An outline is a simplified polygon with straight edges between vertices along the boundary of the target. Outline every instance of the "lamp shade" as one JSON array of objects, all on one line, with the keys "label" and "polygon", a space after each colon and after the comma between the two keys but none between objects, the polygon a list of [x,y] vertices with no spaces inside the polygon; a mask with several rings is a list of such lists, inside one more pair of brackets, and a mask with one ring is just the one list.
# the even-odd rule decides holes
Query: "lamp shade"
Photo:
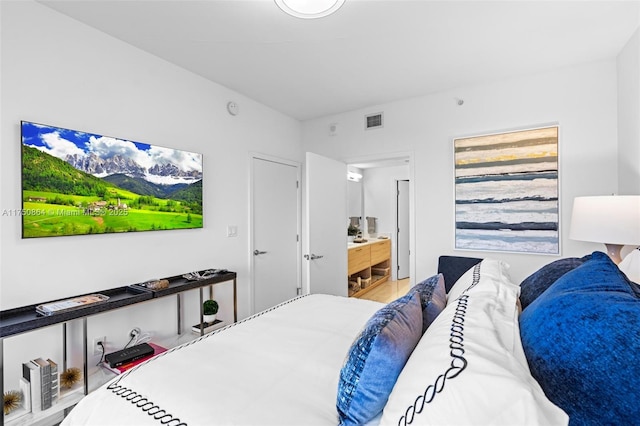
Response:
[{"label": "lamp shade", "polygon": [[569,238],[575,240],[597,242],[608,244],[629,245],[640,245],[640,196],[588,196],[586,197],[576,197],[574,200]]}]

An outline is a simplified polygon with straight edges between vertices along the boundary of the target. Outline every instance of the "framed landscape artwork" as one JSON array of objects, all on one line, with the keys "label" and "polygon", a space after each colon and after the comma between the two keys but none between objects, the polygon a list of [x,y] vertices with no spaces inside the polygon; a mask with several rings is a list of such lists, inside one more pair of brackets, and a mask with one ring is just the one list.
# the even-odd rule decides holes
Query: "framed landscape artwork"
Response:
[{"label": "framed landscape artwork", "polygon": [[57,127],[21,121],[22,163],[22,237],[26,238],[198,228],[203,228],[202,193],[202,154],[194,153]]},{"label": "framed landscape artwork", "polygon": [[559,254],[558,126],[538,128],[454,139],[455,177],[455,249],[482,250],[546,254]]}]

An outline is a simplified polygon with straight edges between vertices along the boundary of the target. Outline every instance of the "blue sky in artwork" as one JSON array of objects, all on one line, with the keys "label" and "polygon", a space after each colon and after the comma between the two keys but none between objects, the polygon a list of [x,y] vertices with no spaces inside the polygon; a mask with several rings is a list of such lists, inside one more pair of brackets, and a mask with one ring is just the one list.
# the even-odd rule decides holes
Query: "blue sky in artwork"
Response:
[{"label": "blue sky in artwork", "polygon": [[[26,145],[40,147],[46,147],[47,145],[44,141],[43,136],[47,134],[57,134],[63,139],[74,144],[78,148],[87,153],[89,152],[89,142],[92,137],[96,139],[104,137],[101,135],[74,130],[23,121],[21,126],[22,134],[22,142]],[[151,145],[133,141],[123,141],[133,143],[138,150],[147,151],[151,148]]]},{"label": "blue sky in artwork", "polygon": [[48,154],[64,160],[71,156],[80,157],[95,156],[105,160],[118,156],[134,160],[139,165],[148,169],[157,164],[173,164],[183,171],[193,171],[202,172],[202,154],[160,147],[153,145],[68,129],[52,126],[23,121],[21,127],[23,145],[32,146]]}]

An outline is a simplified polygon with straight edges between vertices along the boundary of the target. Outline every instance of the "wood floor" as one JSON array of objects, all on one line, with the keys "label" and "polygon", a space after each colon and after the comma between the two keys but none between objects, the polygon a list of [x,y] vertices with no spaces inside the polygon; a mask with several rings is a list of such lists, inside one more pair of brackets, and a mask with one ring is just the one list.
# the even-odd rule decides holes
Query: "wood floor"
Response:
[{"label": "wood floor", "polygon": [[384,303],[388,303],[406,294],[409,289],[409,278],[408,278],[397,281],[388,281],[366,293],[359,298],[372,300]]}]

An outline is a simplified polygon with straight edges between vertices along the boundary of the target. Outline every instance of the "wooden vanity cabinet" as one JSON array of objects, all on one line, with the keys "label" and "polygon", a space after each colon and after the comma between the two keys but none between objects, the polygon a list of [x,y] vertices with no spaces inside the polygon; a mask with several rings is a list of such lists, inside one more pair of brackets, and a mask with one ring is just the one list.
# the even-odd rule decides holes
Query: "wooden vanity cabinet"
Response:
[{"label": "wooden vanity cabinet", "polygon": [[353,248],[348,250],[348,274],[351,275],[363,270],[369,268],[370,264],[371,254],[371,249],[370,245],[364,245],[362,246]]},{"label": "wooden vanity cabinet", "polygon": [[391,241],[388,239],[382,240],[371,244],[370,251],[371,249],[371,257],[370,262],[372,266],[379,264],[390,259],[391,251]]},{"label": "wooden vanity cabinet", "polygon": [[358,297],[366,293],[389,279],[391,267],[391,241],[388,239],[382,239],[352,246],[348,250],[348,295],[354,297]]}]

